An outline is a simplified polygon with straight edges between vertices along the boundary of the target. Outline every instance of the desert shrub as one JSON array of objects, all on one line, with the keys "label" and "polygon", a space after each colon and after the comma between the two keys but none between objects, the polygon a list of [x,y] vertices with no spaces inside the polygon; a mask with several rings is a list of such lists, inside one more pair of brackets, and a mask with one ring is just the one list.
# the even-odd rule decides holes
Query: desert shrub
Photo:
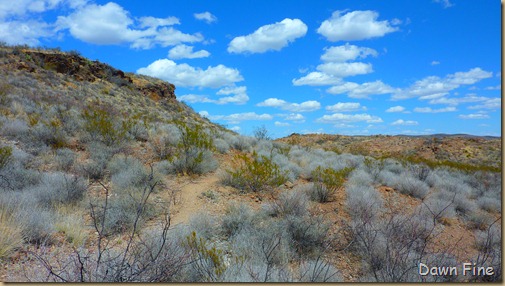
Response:
[{"label": "desert shrub", "polygon": [[402,175],[398,176],[392,187],[401,192],[402,193],[412,196],[416,198],[424,198],[429,192],[429,188],[427,184],[415,178],[411,177],[408,174],[404,173]]},{"label": "desert shrub", "polygon": [[128,139],[128,132],[131,126],[131,122],[127,120],[119,120],[111,115],[111,112],[103,107],[93,107],[89,106],[83,110],[82,115],[84,122],[84,128],[89,134],[93,140],[98,140],[108,146],[120,145]]},{"label": "desert shrub", "polygon": [[75,247],[79,247],[83,245],[87,238],[87,231],[85,222],[81,214],[71,207],[60,205],[56,211],[56,220],[54,223],[54,227],[56,231],[64,234],[66,241],[70,243]]},{"label": "desert shrub", "polygon": [[233,149],[243,152],[248,152],[251,150],[252,146],[256,144],[256,139],[252,137],[249,137],[238,135],[231,137],[228,142]]},{"label": "desert shrub", "polygon": [[116,190],[120,191],[121,190],[131,188],[136,188],[144,186],[149,180],[149,174],[140,161],[134,157],[130,157],[122,155],[118,155],[113,157],[111,161],[108,163],[107,167],[110,172],[111,176],[111,180]]},{"label": "desert shrub", "polygon": [[0,169],[4,168],[12,159],[12,147],[8,146],[3,146],[1,147],[0,148]]},{"label": "desert shrub", "polygon": [[489,212],[501,212],[501,203],[500,201],[495,199],[496,198],[492,198],[485,196],[481,197],[480,196],[477,200],[477,204],[481,209],[486,211]]},{"label": "desert shrub", "polygon": [[384,170],[385,166],[385,160],[383,159],[374,159],[370,157],[365,157],[363,164],[364,164],[364,168],[370,175],[373,181],[373,182],[377,182],[379,178],[380,173]]},{"label": "desert shrub", "polygon": [[148,128],[147,129],[147,124],[146,122],[135,117],[134,118],[132,122],[129,127],[128,132],[135,140],[140,141],[148,141],[149,137]]},{"label": "desert shrub", "polygon": [[254,223],[254,219],[255,217],[253,212],[247,205],[243,204],[239,204],[238,206],[230,205],[227,210],[225,215],[222,218],[221,225],[221,229],[223,233],[226,237],[230,237],[240,232],[246,228],[251,228]]},{"label": "desert shrub", "polygon": [[415,178],[421,181],[425,181],[430,173],[431,171],[429,167],[427,165],[423,164],[406,164],[406,168],[408,173],[409,173]]},{"label": "desert shrub", "polygon": [[1,131],[2,135],[13,138],[17,139],[25,143],[27,143],[31,140],[30,136],[27,136],[29,132],[30,129],[28,125],[25,121],[18,119],[12,119],[2,118]]},{"label": "desert shrub", "polygon": [[299,270],[300,282],[310,283],[333,282],[343,282],[343,278],[341,277],[340,272],[336,268],[326,261],[320,258],[316,259],[313,259],[305,262],[301,265]]},{"label": "desert shrub", "polygon": [[227,176],[223,179],[222,183],[250,192],[257,192],[267,188],[277,187],[287,181],[286,174],[280,170],[279,166],[272,162],[271,158],[264,156],[260,156],[254,151],[250,156],[247,154],[237,154],[234,158],[233,163],[234,165],[232,169],[227,170]]},{"label": "desert shrub", "polygon": [[29,193],[22,193],[5,199],[3,205],[7,211],[10,211],[21,230],[21,234],[25,241],[31,243],[40,244],[51,243],[52,241],[51,237],[55,230],[54,225],[55,217],[54,213],[49,210],[39,207],[35,198]]},{"label": "desert shrub", "polygon": [[260,126],[262,127],[258,127],[254,128],[253,133],[255,138],[259,140],[271,140],[271,137],[269,133],[267,127],[266,129],[265,125]]},{"label": "desert shrub", "polygon": [[192,149],[180,154],[172,163],[174,173],[199,174],[204,174],[216,170],[218,166],[218,162],[214,157],[212,152],[206,149],[192,148]]},{"label": "desert shrub", "polygon": [[216,149],[219,153],[224,154],[228,152],[230,148],[230,146],[228,143],[228,142],[221,138],[218,138],[214,139],[214,144]]},{"label": "desert shrub", "polygon": [[189,228],[193,230],[199,236],[207,240],[210,240],[216,237],[219,231],[218,227],[217,218],[207,212],[196,214],[191,217],[189,224]]},{"label": "desert shrub", "polygon": [[457,195],[454,199],[454,208],[458,215],[465,216],[472,212],[476,211],[477,207],[476,203],[464,195]]},{"label": "desert shrub", "polygon": [[294,248],[299,255],[310,256],[317,254],[325,247],[325,242],[327,241],[329,226],[328,224],[324,222],[322,217],[303,216],[295,215],[288,215],[284,220],[286,230],[292,242]]},{"label": "desert shrub", "polygon": [[395,174],[399,175],[400,174],[404,171],[404,167],[401,163],[394,159],[390,158],[386,158],[385,160],[384,158],[384,171],[388,171]]},{"label": "desert shrub", "polygon": [[37,140],[55,149],[66,147],[68,143],[68,135],[63,128],[62,122],[57,118],[53,118],[49,120],[44,120],[40,122],[31,128],[31,132],[34,136],[34,140]]},{"label": "desert shrub", "polygon": [[90,160],[86,163],[79,165],[78,170],[79,168],[82,174],[90,179],[97,180],[102,179],[105,174],[104,172],[106,168],[107,164],[114,154],[118,152],[116,149],[106,145],[99,142],[92,142],[87,145],[87,150],[90,155]]},{"label": "desert shrub", "polygon": [[377,218],[380,214],[380,210],[382,209],[383,203],[382,199],[378,193],[370,186],[366,186],[349,184],[346,186],[347,200],[347,207],[350,215],[355,219],[367,220],[371,220]]},{"label": "desert shrub", "polygon": [[484,230],[493,222],[493,219],[491,215],[484,211],[475,211],[477,212],[470,213],[467,217],[467,219],[469,223],[469,227],[473,229]]},{"label": "desert shrub", "polygon": [[180,121],[176,121],[175,123],[181,134],[181,138],[177,145],[177,148],[175,152],[174,166],[177,173],[190,174],[196,173],[197,174],[201,174],[215,170],[217,167],[217,162],[213,157],[211,152],[214,148],[212,137],[204,131],[203,127],[199,125],[192,126]]},{"label": "desert shrub", "polygon": [[439,196],[435,196],[429,198],[424,202],[426,207],[430,213],[437,217],[437,219],[448,218],[454,218],[456,215],[454,201],[454,196],[450,198],[448,196],[447,198]]},{"label": "desert shrub", "polygon": [[224,258],[224,254],[222,250],[210,245],[206,239],[197,236],[196,232],[192,232],[186,239],[184,246],[188,248],[193,262],[191,265],[197,274],[196,281],[213,282],[218,282],[225,271],[227,267]]},{"label": "desert shrub", "polygon": [[482,231],[477,230],[475,233],[476,241],[475,245],[478,250],[477,256],[472,259],[476,264],[477,266],[492,267],[495,271],[494,275],[488,276],[473,276],[470,280],[470,282],[497,282],[502,280],[502,233],[499,221],[494,221],[486,230]]},{"label": "desert shrub", "polygon": [[314,188],[310,194],[310,198],[315,201],[321,202],[321,203],[330,201],[332,196],[342,187],[345,180],[348,175],[352,170],[351,168],[345,168],[337,170],[330,168],[323,168],[319,166],[312,172],[312,176],[314,183]]},{"label": "desert shrub", "polygon": [[174,155],[175,149],[177,145],[181,139],[181,133],[179,129],[173,124],[157,124],[153,130],[150,130],[149,142],[153,150],[156,155],[160,160],[164,160],[171,159]]},{"label": "desert shrub", "polygon": [[[154,206],[150,203],[142,206],[142,210],[138,207],[143,203],[142,200],[141,194],[132,191],[127,194],[122,194],[113,196],[106,201],[103,199],[90,205],[90,210],[93,215],[94,219],[99,226],[104,228],[104,235],[107,236],[123,233],[131,230],[135,227],[141,229],[148,218],[154,215]],[[142,216],[138,216],[138,211],[142,211]]]},{"label": "desert shrub", "polygon": [[302,191],[283,191],[279,196],[273,203],[267,204],[263,207],[269,215],[277,217],[292,216],[304,216],[308,211],[308,199],[306,194]]},{"label": "desert shrub", "polygon": [[60,148],[62,149],[57,149],[56,152],[55,160],[59,170],[66,171],[70,170],[74,163],[77,156],[77,154],[71,150],[67,148]]},{"label": "desert shrub", "polygon": [[36,185],[40,181],[41,177],[40,173],[34,170],[25,168],[25,166],[18,161],[13,161],[8,164],[0,169],[0,190],[9,191],[19,191],[30,186]]},{"label": "desert shrub", "polygon": [[374,183],[370,175],[365,171],[361,169],[354,169],[349,175],[348,180],[348,184],[353,185],[357,185],[370,186]]},{"label": "desert shrub", "polygon": [[170,162],[167,160],[162,160],[153,164],[153,167],[156,173],[159,173],[165,175],[171,174],[175,174],[175,168],[172,162]]},{"label": "desert shrub", "polygon": [[3,235],[0,235],[0,262],[4,259],[9,257],[17,249],[22,246],[23,242],[23,238],[22,233],[20,225],[19,227],[20,222],[16,220],[12,213],[8,212],[6,208],[2,207],[0,203],[0,233]]},{"label": "desert shrub", "polygon": [[36,186],[31,190],[38,199],[42,206],[50,207],[55,204],[61,204],[76,203],[82,199],[87,189],[87,183],[80,177],[69,175],[58,172],[57,173],[47,174],[44,175],[40,184]]}]

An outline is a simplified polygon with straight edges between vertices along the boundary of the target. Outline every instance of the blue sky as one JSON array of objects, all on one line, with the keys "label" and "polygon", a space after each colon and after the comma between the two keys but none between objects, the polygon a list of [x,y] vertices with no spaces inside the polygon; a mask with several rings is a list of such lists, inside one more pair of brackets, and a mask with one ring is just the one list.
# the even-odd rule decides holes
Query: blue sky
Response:
[{"label": "blue sky", "polygon": [[33,46],[60,47],[65,51],[76,50],[86,57],[99,60],[122,70],[154,76],[175,83],[177,97],[208,118],[242,134],[251,135],[254,129],[264,125],[274,138],[296,133],[323,133],[353,135],[396,134],[418,135],[438,133],[458,133],[501,136],[501,61],[500,2],[495,0],[472,1],[452,0],[400,1],[195,1],[119,1],[113,2],[85,0],[0,0],[0,40],[10,44],[27,44]]}]

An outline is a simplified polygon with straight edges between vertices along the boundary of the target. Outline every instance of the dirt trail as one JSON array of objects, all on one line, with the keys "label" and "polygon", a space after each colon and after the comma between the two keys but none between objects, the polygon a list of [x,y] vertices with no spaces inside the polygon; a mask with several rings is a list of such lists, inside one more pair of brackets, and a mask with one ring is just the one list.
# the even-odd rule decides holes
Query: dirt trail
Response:
[{"label": "dirt trail", "polygon": [[187,223],[193,215],[205,210],[210,211],[216,208],[217,206],[202,196],[202,192],[219,189],[219,178],[215,171],[212,173],[195,178],[181,184],[180,189],[181,189],[179,202],[175,207],[172,217],[172,223],[175,225],[181,223]]}]

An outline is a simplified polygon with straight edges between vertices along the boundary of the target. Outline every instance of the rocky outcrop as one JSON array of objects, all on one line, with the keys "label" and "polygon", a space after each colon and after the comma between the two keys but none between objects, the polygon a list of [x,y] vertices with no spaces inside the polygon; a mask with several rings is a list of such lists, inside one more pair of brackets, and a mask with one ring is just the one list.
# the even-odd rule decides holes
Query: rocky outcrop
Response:
[{"label": "rocky outcrop", "polygon": [[79,81],[83,81],[94,82],[98,80],[107,81],[120,87],[127,86],[155,100],[166,99],[175,99],[175,86],[164,81],[151,78],[147,81],[144,77],[140,78],[133,74],[127,74],[106,64],[96,61],[91,61],[75,53],[68,53],[44,51],[27,50],[23,50],[23,61],[17,62],[17,69],[33,72],[41,68],[47,71],[51,71],[62,74],[68,75]]}]

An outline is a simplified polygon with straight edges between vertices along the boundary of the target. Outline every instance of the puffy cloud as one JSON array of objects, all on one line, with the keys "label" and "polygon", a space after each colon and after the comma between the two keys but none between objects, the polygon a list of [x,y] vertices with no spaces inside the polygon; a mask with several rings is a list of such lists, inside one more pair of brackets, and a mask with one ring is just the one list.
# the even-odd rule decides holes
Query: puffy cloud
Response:
[{"label": "puffy cloud", "polygon": [[168,54],[168,58],[173,59],[181,59],[188,58],[186,59],[202,58],[207,57],[211,54],[209,52],[205,50],[201,50],[196,52],[193,52],[193,47],[182,44],[180,44],[170,49]]},{"label": "puffy cloud", "polygon": [[[101,45],[112,45],[116,44],[129,43],[132,48],[149,49],[156,45],[165,46],[176,45],[183,42],[190,42],[190,43],[203,41],[203,36],[197,33],[192,35],[183,33],[169,26],[179,24],[179,20],[174,17],[163,18],[145,17],[138,19],[137,23],[130,17],[129,12],[119,5],[113,2],[102,5],[90,4],[79,8],[67,16],[59,16],[56,23],[57,31],[68,29],[71,35],[76,38],[85,42]],[[131,28],[139,25],[140,29]]]},{"label": "puffy cloud", "polygon": [[249,99],[249,97],[245,94],[237,94],[232,96],[222,97],[216,100],[212,99],[206,96],[202,95],[187,94],[187,95],[178,96],[177,99],[180,101],[182,101],[190,103],[212,103],[220,105],[227,104],[232,104],[241,105],[246,103]]},{"label": "puffy cloud", "polygon": [[274,98],[269,98],[264,101],[257,104],[257,106],[266,107],[273,107],[278,108],[284,110],[295,112],[309,112],[314,111],[320,109],[321,105],[319,102],[315,101],[306,101],[299,104],[297,103],[290,103],[280,99]]},{"label": "puffy cloud", "polygon": [[354,11],[343,14],[343,11],[335,11],[329,19],[324,21],[317,30],[318,33],[326,37],[330,41],[334,42],[343,40],[347,41],[360,40],[384,36],[384,35],[398,30],[398,28],[391,26],[389,21],[377,21],[379,14],[373,11]]},{"label": "puffy cloud", "polygon": [[400,119],[395,121],[394,122],[390,124],[393,125],[400,125],[404,126],[409,125],[418,125],[418,122],[417,121],[413,121],[409,120],[406,121],[402,119]]},{"label": "puffy cloud", "polygon": [[351,98],[370,99],[369,95],[386,94],[391,93],[395,91],[395,89],[379,80],[376,81],[359,84],[352,82],[346,82],[342,84],[330,87],[327,92],[331,94],[339,94],[346,93]]},{"label": "puffy cloud", "polygon": [[358,75],[363,74],[367,74],[373,72],[372,66],[373,65],[359,62],[346,63],[336,62],[328,62],[317,66],[317,69],[325,74],[336,77],[341,78]]},{"label": "puffy cloud", "polygon": [[379,123],[384,121],[381,118],[376,116],[372,116],[368,114],[362,113],[364,114],[354,114],[352,115],[340,113],[336,113],[329,115],[325,115],[320,118],[317,119],[316,122],[325,123],[351,122],[357,122],[364,121],[368,123]]},{"label": "puffy cloud", "polygon": [[489,98],[481,104],[473,106],[468,107],[468,109],[489,109],[494,110],[501,109],[501,98]]},{"label": "puffy cloud", "polygon": [[211,12],[206,11],[206,12],[199,13],[195,13],[194,15],[195,19],[204,21],[207,23],[211,23],[217,21],[217,17],[210,13]]},{"label": "puffy cloud", "polygon": [[361,109],[366,110],[366,107],[362,107],[360,103],[354,102],[346,102],[348,103],[337,102],[339,103],[329,106],[326,107],[326,110],[333,112],[345,112],[356,111]]},{"label": "puffy cloud", "polygon": [[40,44],[39,38],[49,37],[55,34],[51,31],[49,23],[42,22],[32,20],[28,21],[8,21],[0,23],[0,41],[3,41],[11,45],[26,44],[31,46],[35,46]]},{"label": "puffy cloud", "polygon": [[244,86],[240,86],[238,87],[232,86],[234,87],[225,87],[219,90],[216,94],[219,95],[233,95],[231,96],[227,96],[219,98],[216,102],[218,104],[226,104],[231,103],[239,105],[246,104],[249,99],[248,94],[247,96],[246,89],[248,89]]},{"label": "puffy cloud", "polygon": [[141,17],[139,20],[140,24],[140,28],[148,28],[153,27],[153,28],[161,26],[169,26],[177,24],[181,24],[180,23],[179,19],[175,17],[159,18],[152,17],[148,16],[150,17]]},{"label": "puffy cloud", "polygon": [[433,66],[438,65],[441,63],[438,61],[432,61],[431,64]]},{"label": "puffy cloud", "polygon": [[391,98],[394,100],[406,99],[416,97],[425,97],[422,99],[429,99],[425,96],[440,96],[463,85],[471,85],[481,80],[492,76],[492,72],[485,71],[477,67],[465,72],[458,72],[448,75],[443,79],[436,76],[429,76],[421,80],[416,81],[413,85],[405,89],[398,90]]},{"label": "puffy cloud", "polygon": [[386,112],[404,112],[405,110],[405,108],[401,106],[393,106],[395,107],[391,107],[386,110]]},{"label": "puffy cloud", "polygon": [[64,2],[63,0],[18,0],[14,1],[0,1],[0,19],[3,19],[9,17],[24,16],[31,13],[40,13],[57,8],[57,6]]},{"label": "puffy cloud", "polygon": [[436,98],[430,100],[429,103],[432,104],[436,104],[453,105],[455,106],[464,103],[476,102],[480,102],[488,100],[490,98],[484,97],[480,97],[473,95],[468,95],[464,97],[451,97],[451,98],[443,96]]},{"label": "puffy cloud", "polygon": [[311,72],[305,76],[297,79],[293,79],[292,81],[293,85],[298,86],[304,85],[317,86],[321,86],[337,84],[343,81],[341,80],[343,79],[336,77],[320,72]]},{"label": "puffy cloud", "polygon": [[301,123],[305,122],[305,118],[302,114],[296,113],[293,113],[289,114],[280,114],[277,116],[281,117],[285,118],[284,119],[289,121],[293,121],[297,123]]},{"label": "puffy cloud", "polygon": [[462,114],[458,116],[459,118],[464,119],[487,119],[490,117],[486,114],[481,113],[477,113],[475,114],[470,114],[464,115]]},{"label": "puffy cloud", "polygon": [[280,22],[260,27],[254,33],[244,36],[240,36],[235,38],[230,42],[227,50],[231,53],[263,53],[270,50],[278,51],[287,46],[291,42],[305,35],[307,31],[307,27],[300,19],[292,19],[286,18]]},{"label": "puffy cloud", "polygon": [[449,107],[438,109],[433,109],[429,107],[425,107],[423,108],[414,108],[414,112],[423,113],[436,113],[451,112],[456,111],[456,108],[454,107]]},{"label": "puffy cloud", "polygon": [[283,127],[291,126],[290,125],[289,123],[276,121],[275,123],[274,121],[274,125],[276,126]]},{"label": "puffy cloud", "polygon": [[255,112],[237,113],[229,115],[210,115],[207,111],[203,111],[199,114],[210,119],[211,120],[221,120],[226,121],[231,124],[237,124],[241,122],[242,121],[251,121],[268,120],[272,120],[273,116],[269,114],[256,114]]},{"label": "puffy cloud", "polygon": [[222,64],[212,67],[210,66],[205,70],[193,67],[187,64],[178,64],[171,60],[165,59],[160,59],[143,68],[138,69],[137,73],[155,77],[165,80],[172,83],[177,86],[190,87],[202,87],[217,88],[222,86],[231,85],[236,82],[242,81],[243,79],[238,70],[221,65]]},{"label": "puffy cloud", "polygon": [[319,58],[323,61],[328,62],[342,62],[355,60],[358,58],[365,58],[368,56],[377,56],[377,52],[373,49],[365,47],[360,47],[346,43],[346,45],[330,47],[331,48],[325,48],[325,53]]}]

